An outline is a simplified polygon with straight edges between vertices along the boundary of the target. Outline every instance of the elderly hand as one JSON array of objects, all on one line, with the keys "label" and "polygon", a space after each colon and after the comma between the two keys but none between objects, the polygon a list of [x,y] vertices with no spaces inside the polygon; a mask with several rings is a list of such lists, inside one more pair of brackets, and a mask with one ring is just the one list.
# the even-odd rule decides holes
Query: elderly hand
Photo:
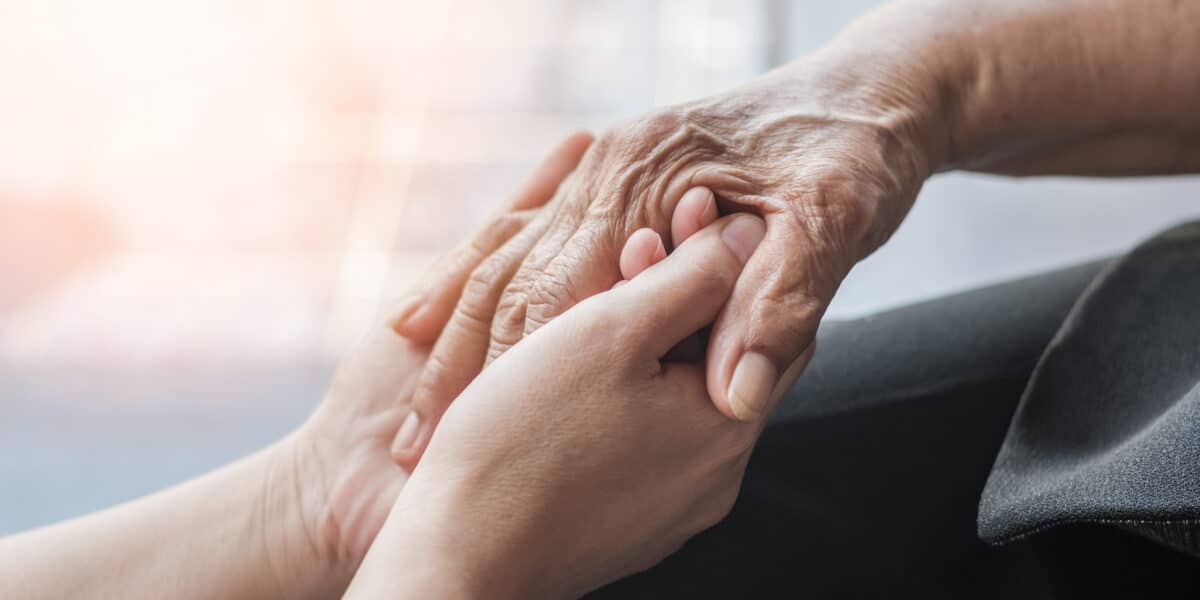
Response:
[{"label": "elderly hand", "polygon": [[631,232],[646,226],[666,236],[674,207],[690,188],[701,185],[713,191],[722,210],[758,213],[767,223],[767,237],[742,276],[715,325],[710,341],[707,387],[720,412],[742,421],[757,421],[805,365],[820,318],[850,268],[886,240],[904,217],[924,180],[938,163],[934,154],[942,145],[932,124],[937,104],[921,93],[930,86],[879,66],[823,53],[721,96],[661,110],[613,129],[599,138],[541,215],[472,270],[453,270],[394,325],[398,331],[415,339],[430,339],[454,305],[446,330],[454,332],[455,343],[436,348],[413,401],[425,422],[420,437],[397,449],[397,459],[415,462],[439,414],[486,364],[578,302],[604,290],[619,279],[616,255]]},{"label": "elderly hand", "polygon": [[632,239],[622,262],[634,280],[584,301],[521,342],[482,373],[450,406],[346,597],[432,597],[545,598],[574,597],[614,579],[652,566],[696,533],[724,518],[734,501],[760,425],[731,421],[715,410],[707,395],[703,365],[664,358],[673,347],[711,322],[732,292],[737,277],[766,232],[762,220],[741,214],[722,219],[694,235],[660,263],[638,272],[663,256],[653,250],[660,243],[643,234]]}]

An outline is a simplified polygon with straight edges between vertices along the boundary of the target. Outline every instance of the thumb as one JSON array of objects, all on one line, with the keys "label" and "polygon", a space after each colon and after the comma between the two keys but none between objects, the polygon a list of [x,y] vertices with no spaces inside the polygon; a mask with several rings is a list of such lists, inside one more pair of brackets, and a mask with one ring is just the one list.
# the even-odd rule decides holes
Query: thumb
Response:
[{"label": "thumb", "polygon": [[768,214],[766,239],[746,267],[722,313],[714,325],[708,351],[707,376],[710,395],[719,410],[735,420],[750,422],[764,419],[788,387],[792,385],[811,357],[818,324],[848,268],[843,267],[846,261],[830,245],[817,243],[788,214]]},{"label": "thumb", "polygon": [[652,353],[656,361],[689,336],[712,322],[733,290],[736,281],[765,234],[766,226],[759,217],[740,214],[721,219],[692,236],[669,256],[628,283],[610,292],[606,300],[631,326],[634,346]]}]

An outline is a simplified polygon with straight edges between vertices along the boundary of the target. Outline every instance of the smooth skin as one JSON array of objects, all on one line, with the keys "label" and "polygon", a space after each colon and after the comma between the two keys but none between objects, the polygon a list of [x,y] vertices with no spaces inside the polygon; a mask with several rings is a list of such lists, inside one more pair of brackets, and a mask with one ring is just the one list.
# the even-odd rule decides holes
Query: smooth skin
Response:
[{"label": "smooth skin", "polygon": [[1006,174],[1143,175],[1200,171],[1200,2],[1168,0],[898,0],[858,20],[824,48],[726,93],[655,111],[603,133],[549,205],[520,235],[523,241],[485,258],[469,276],[473,284],[456,297],[437,282],[420,306],[397,319],[396,330],[417,339],[439,326],[425,306],[453,299],[477,336],[471,354],[435,350],[433,361],[446,367],[426,373],[413,399],[417,411],[428,416],[420,433],[395,450],[398,460],[415,464],[439,416],[475,372],[579,301],[608,288],[617,278],[618,251],[629,234],[646,226],[666,236],[675,205],[690,187],[712,189],[722,210],[758,213],[767,223],[766,241],[746,270],[714,326],[708,351],[707,383],[712,400],[728,418],[753,422],[771,407],[770,398],[790,386],[805,365],[822,315],[849,269],[889,239],[911,207],[924,181],[934,173],[957,169]]}]

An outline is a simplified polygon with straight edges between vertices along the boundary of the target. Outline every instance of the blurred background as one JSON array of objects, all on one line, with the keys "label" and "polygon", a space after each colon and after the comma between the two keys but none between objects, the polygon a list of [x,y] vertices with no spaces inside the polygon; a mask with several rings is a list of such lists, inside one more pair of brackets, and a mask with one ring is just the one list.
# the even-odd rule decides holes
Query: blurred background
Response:
[{"label": "blurred background", "polygon": [[[337,357],[375,317],[380,306],[417,279],[431,260],[473,229],[556,141],[581,126],[597,130],[621,118],[728,88],[817,47],[876,1],[739,0],[305,1],[0,0],[0,368],[0,535],[91,511],[181,481],[267,444],[299,424],[319,400]],[[838,319],[1118,251],[1164,226],[1200,213],[1196,177],[1113,181],[1058,179],[1017,180],[956,174],[935,177],[893,242],[853,271],[830,313]]]}]

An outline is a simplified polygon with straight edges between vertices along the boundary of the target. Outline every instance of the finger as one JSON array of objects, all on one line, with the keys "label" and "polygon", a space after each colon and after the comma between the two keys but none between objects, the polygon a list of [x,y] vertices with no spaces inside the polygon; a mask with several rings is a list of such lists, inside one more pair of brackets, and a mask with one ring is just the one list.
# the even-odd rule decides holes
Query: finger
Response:
[{"label": "finger", "polygon": [[619,267],[619,251],[611,241],[611,232],[607,227],[583,226],[578,229],[549,264],[534,281],[529,289],[526,305],[526,317],[521,337],[528,336],[577,303],[611,288],[621,277]]},{"label": "finger", "polygon": [[393,321],[393,329],[398,333],[421,343],[432,343],[445,325],[470,274],[488,255],[514,235],[510,215],[521,214],[520,225],[527,223],[530,217],[529,210],[543,205],[553,197],[559,185],[578,164],[594,139],[590,133],[582,131],[571,135],[558,145],[536,168],[517,194],[502,206],[501,211],[439,265],[434,270],[435,278],[404,304]]},{"label": "finger", "polygon": [[[693,188],[683,196],[676,206],[671,227],[676,247],[693,234],[714,222],[718,216],[714,197],[707,188]],[[622,252],[621,269],[623,280],[618,282],[614,287],[620,286],[666,257],[665,251],[648,251],[651,243],[647,240],[653,239],[655,245],[661,248],[661,237],[650,228],[644,228],[631,236]],[[697,363],[703,360],[706,348],[704,331],[685,339],[663,357],[664,361]]]},{"label": "finger", "polygon": [[618,313],[626,315],[635,337],[630,343],[659,359],[680,342],[713,321],[732,291],[740,273],[765,234],[765,223],[756,216],[741,214],[724,218],[694,235],[663,261],[656,265],[628,284],[612,291],[606,299]]},{"label": "finger", "polygon": [[498,213],[473,235],[436,264],[430,272],[434,279],[407,301],[392,321],[392,328],[398,334],[419,343],[430,344],[435,341],[449,319],[468,277],[481,262],[508,241],[530,222],[533,212]]},{"label": "finger", "polygon": [[[604,241],[598,231],[585,229],[579,231],[568,241],[563,250],[542,272],[542,276],[532,284],[533,292],[528,304],[524,328],[520,335],[528,335],[577,302],[603,290],[603,286],[590,284],[604,277],[606,258],[602,250]],[[689,236],[715,220],[717,216],[715,198],[707,188],[699,187],[686,192],[675,205],[672,216],[672,229],[680,243]],[[619,257],[620,277],[628,280],[666,257],[666,249],[661,236],[653,228],[643,228],[634,232],[626,242]]]},{"label": "finger", "polygon": [[[696,187],[685,193],[676,206],[672,219],[671,229],[675,248],[694,233],[714,222],[718,216],[714,195],[708,188]],[[658,233],[650,228],[642,228],[631,235],[622,251],[620,263],[622,277],[627,280],[633,278],[650,266],[659,262],[666,257],[666,250]]]},{"label": "finger", "polygon": [[[638,208],[625,205],[614,213],[612,202],[620,202],[621,198],[610,198],[599,205],[605,207],[595,211],[595,205],[583,204],[584,213],[574,215],[573,232],[565,241],[538,245],[538,254],[544,249],[555,250],[550,261],[534,262],[523,266],[517,277],[522,283],[521,288],[525,294],[524,305],[515,305],[499,328],[494,327],[495,352],[489,349],[489,355],[497,354],[549,322],[579,302],[608,289],[620,278],[618,264],[621,246],[631,231],[634,224],[648,224],[662,235],[667,235],[670,219],[685,189],[663,191],[662,201]],[[587,188],[572,191],[584,193],[572,196],[586,198]],[[515,317],[524,313],[523,328]]]},{"label": "finger", "polygon": [[809,358],[819,321],[847,268],[828,256],[796,222],[793,214],[767,214],[767,236],[747,266],[725,308],[715,324],[709,346],[707,379],[711,397],[719,410],[731,418],[743,421],[763,420],[782,394],[796,379]]},{"label": "finger", "polygon": [[[541,237],[524,259],[516,273],[503,291],[497,305],[492,324],[491,339],[485,364],[489,364],[523,337],[526,325],[528,298],[549,265],[556,259],[583,219],[586,207],[579,211],[573,207],[562,206],[551,213],[543,214],[539,220],[549,221]],[[612,271],[617,271],[615,264],[616,258],[611,256]],[[608,285],[615,283],[617,277],[613,277]]]},{"label": "finger", "polygon": [[490,340],[491,323],[500,295],[526,255],[540,236],[540,224],[534,224],[522,231],[480,264],[468,279],[452,315],[433,347],[416,384],[410,405],[413,424],[399,431],[392,443],[392,456],[397,463],[410,469],[415,467],[442,415],[451,403],[482,370]]},{"label": "finger", "polygon": [[643,271],[666,257],[666,251],[661,236],[651,228],[644,228],[636,231],[630,236],[622,250],[619,262],[622,279],[631,280]]},{"label": "finger", "polygon": [[710,189],[703,187],[697,187],[689,190],[682,196],[674,211],[671,222],[671,233],[673,247],[678,247],[689,237],[715,221],[719,216],[714,194]]},{"label": "finger", "polygon": [[[681,198],[672,217],[671,229],[674,247],[681,245],[686,239],[714,222],[719,217],[714,195],[708,188],[698,187],[690,190]],[[706,342],[702,332],[687,338],[662,357],[667,361],[695,363],[703,360],[706,348]],[[655,254],[649,263],[635,263],[630,266],[626,265],[626,253],[646,252],[645,248],[631,249],[630,245],[636,240],[631,236],[622,254],[622,275],[626,280],[631,279],[649,267],[665,258],[665,250],[661,255]],[[661,238],[649,228],[639,231],[648,231],[653,233],[655,239],[661,244]],[[618,286],[625,282],[618,282]]]}]

